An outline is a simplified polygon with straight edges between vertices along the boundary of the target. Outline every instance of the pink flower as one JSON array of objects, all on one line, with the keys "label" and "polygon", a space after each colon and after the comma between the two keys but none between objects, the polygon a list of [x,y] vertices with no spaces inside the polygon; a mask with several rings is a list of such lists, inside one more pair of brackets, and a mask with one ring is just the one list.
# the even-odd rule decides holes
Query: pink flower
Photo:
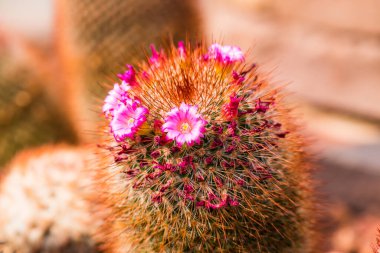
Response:
[{"label": "pink flower", "polygon": [[167,114],[168,116],[165,120],[165,122],[162,127],[162,131],[167,133],[167,137],[172,140],[176,140],[177,144],[182,145],[185,143],[192,146],[195,142],[199,144],[205,130],[205,126],[207,122],[203,119],[201,115],[197,113],[197,107],[188,105],[184,103],[182,103],[179,108],[177,107],[173,109]]},{"label": "pink flower", "polygon": [[121,103],[119,107],[114,111],[114,116],[110,124],[112,133],[114,134],[115,140],[120,142],[127,138],[133,138],[135,133],[139,130],[140,126],[146,121],[146,116],[148,113],[148,109],[140,105],[140,102],[129,99],[125,103]]},{"label": "pink flower", "polygon": [[183,59],[186,55],[186,49],[185,45],[183,41],[179,41],[178,44],[178,52],[179,54]]},{"label": "pink flower", "polygon": [[235,71],[233,71],[232,76],[233,76],[234,84],[238,85],[242,84],[245,80],[245,75],[239,74]]},{"label": "pink flower", "polygon": [[241,103],[242,98],[237,97],[235,93],[234,95],[230,96],[230,100],[228,104],[223,105],[222,111],[223,115],[226,119],[231,120],[236,118],[238,114],[238,109],[240,101]]},{"label": "pink flower", "polygon": [[239,205],[239,201],[233,198],[228,198],[228,202],[230,206],[238,206]]},{"label": "pink flower", "polygon": [[170,187],[173,182],[173,179],[170,179],[166,182],[168,183],[166,183],[161,187],[160,192],[164,192]]},{"label": "pink flower", "polygon": [[152,201],[156,203],[161,203],[162,201],[162,193],[160,192],[155,192],[157,193],[153,193],[152,196]]},{"label": "pink flower", "polygon": [[269,108],[271,103],[269,102],[262,102],[259,98],[256,102],[255,108],[257,112],[260,112],[265,113]]},{"label": "pink flower", "polygon": [[237,61],[242,61],[244,60],[244,56],[240,48],[235,46],[224,46],[214,43],[216,44],[211,45],[209,49],[209,57],[228,64]]},{"label": "pink flower", "polygon": [[131,86],[133,86],[137,85],[136,77],[135,72],[135,71],[132,65],[127,65],[128,70],[123,73],[124,74],[117,74],[117,77],[122,81]]},{"label": "pink flower", "polygon": [[158,52],[153,44],[150,45],[150,46],[152,53],[152,55],[149,60],[150,64],[157,67],[161,65],[161,62],[165,59],[165,55],[163,51],[164,50],[160,50],[160,52]]},{"label": "pink flower", "polygon": [[218,199],[219,203],[215,204],[211,203],[210,201],[211,201],[214,199],[211,199],[208,201],[205,201],[205,207],[207,207],[207,208],[215,210],[216,209],[220,209],[227,206],[228,204],[228,195],[226,195],[224,194],[221,199],[217,198],[215,199]]},{"label": "pink flower", "polygon": [[119,87],[119,84],[115,84],[113,89],[109,92],[104,102],[103,108],[103,112],[104,112],[106,116],[113,116],[113,112],[117,109],[118,109],[121,104],[126,102],[130,98],[128,94],[128,90],[130,89],[130,86],[125,83],[122,83]]}]

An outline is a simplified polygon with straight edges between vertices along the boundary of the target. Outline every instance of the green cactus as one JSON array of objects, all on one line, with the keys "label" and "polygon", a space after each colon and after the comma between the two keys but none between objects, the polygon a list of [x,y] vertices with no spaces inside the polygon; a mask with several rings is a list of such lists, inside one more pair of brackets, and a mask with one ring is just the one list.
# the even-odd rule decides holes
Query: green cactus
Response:
[{"label": "green cactus", "polygon": [[108,163],[106,167],[98,171],[99,189],[103,190],[104,205],[113,212],[98,233],[108,241],[104,248],[110,252],[312,252],[311,222],[313,215],[310,193],[311,185],[308,175],[309,167],[304,155],[302,140],[288,110],[284,108],[278,92],[269,86],[258,74],[256,65],[248,63],[239,48],[214,44],[207,51],[203,45],[193,48],[180,42],[178,48],[172,47],[168,55],[152,47],[152,56],[135,70],[131,65],[124,74],[119,75],[121,85],[116,84],[105,100],[103,111],[110,124],[103,131],[107,137],[101,146],[114,157],[114,161]]}]

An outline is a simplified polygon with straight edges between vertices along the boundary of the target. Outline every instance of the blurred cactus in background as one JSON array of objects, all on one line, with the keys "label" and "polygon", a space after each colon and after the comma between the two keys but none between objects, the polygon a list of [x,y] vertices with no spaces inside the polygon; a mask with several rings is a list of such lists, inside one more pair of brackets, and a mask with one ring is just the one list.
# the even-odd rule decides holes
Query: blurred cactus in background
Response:
[{"label": "blurred cactus in background", "polygon": [[53,102],[48,91],[47,86],[52,85],[51,80],[48,75],[41,73],[48,67],[43,65],[36,57],[33,57],[35,50],[28,45],[23,39],[17,38],[6,33],[3,33],[4,38],[0,38],[0,155],[0,167],[10,160],[18,151],[29,147],[36,146],[46,143],[58,142],[65,141],[71,143],[77,143],[77,134],[64,113],[61,107]]},{"label": "blurred cactus in background", "polygon": [[76,252],[83,253],[96,252],[96,244],[92,237],[95,227],[102,221],[93,219],[90,214],[90,205],[87,199],[91,191],[89,187],[90,177],[85,169],[93,166],[93,156],[89,150],[64,146],[46,146],[41,148],[25,151],[15,157],[6,169],[0,180],[0,252],[18,252],[22,253],[35,252]]},{"label": "blurred cactus in background", "polygon": [[193,1],[173,0],[158,0],[146,1],[128,0],[120,1],[116,0],[104,1],[95,0],[69,1],[58,0],[56,5],[58,22],[57,36],[62,47],[67,48],[67,42],[75,43],[76,51],[80,66],[86,77],[89,85],[98,82],[102,83],[113,73],[121,70],[121,64],[127,59],[131,61],[139,60],[145,56],[143,49],[148,47],[147,41],[159,44],[167,42],[171,35],[175,41],[189,36],[196,36],[199,29],[199,20]]},{"label": "blurred cactus in background", "polygon": [[[62,88],[69,89],[70,96],[76,97],[75,101],[81,104],[67,104],[71,115],[78,124],[82,124],[86,122],[76,120],[84,115],[88,115],[87,121],[94,121],[93,115],[89,115],[88,104],[94,104],[88,99],[102,97],[105,93],[104,84],[109,82],[111,76],[122,69],[122,63],[139,61],[145,56],[145,52],[148,47],[147,42],[153,42],[159,45],[169,44],[169,39],[176,41],[187,37],[192,38],[198,36],[199,28],[199,18],[193,0],[152,0],[148,1],[130,0],[112,0],[108,1],[94,0],[56,0],[57,28],[56,32],[58,53],[64,67]],[[78,128],[94,130],[93,125],[87,124]],[[87,104],[87,108],[82,105]]]},{"label": "blurred cactus in background", "polygon": [[124,73],[118,75],[120,83],[116,84],[105,99],[103,111],[110,124],[105,129],[104,143],[100,145],[115,158],[108,166],[99,168],[99,191],[103,191],[105,206],[112,210],[112,214],[99,231],[107,243],[104,248],[110,252],[311,252],[313,238],[310,228],[315,214],[310,193],[312,185],[308,176],[309,166],[303,150],[303,143],[290,112],[283,106],[280,93],[258,74],[256,65],[245,61],[245,57],[238,47],[213,44],[208,50],[203,46],[193,48],[180,42],[178,48],[173,46],[168,54],[152,46],[152,56],[136,68],[130,65]]}]

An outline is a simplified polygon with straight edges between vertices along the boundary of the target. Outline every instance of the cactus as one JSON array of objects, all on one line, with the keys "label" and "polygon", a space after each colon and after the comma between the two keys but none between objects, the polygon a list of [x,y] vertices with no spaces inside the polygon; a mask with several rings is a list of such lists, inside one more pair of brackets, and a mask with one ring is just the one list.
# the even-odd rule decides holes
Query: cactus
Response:
[{"label": "cactus", "polygon": [[156,43],[165,42],[162,37],[172,35],[175,41],[187,35],[195,36],[198,31],[198,18],[195,8],[195,4],[188,0],[153,0],[149,1],[123,0],[110,0],[106,2],[99,0],[83,0],[79,1],[73,0],[56,0],[59,26],[66,25],[57,31],[58,35],[62,47],[69,47],[64,44],[72,40],[79,49],[77,56],[86,61],[87,77],[91,79],[90,81],[99,82],[106,81],[108,76],[116,71],[120,70],[120,64],[124,61],[126,57],[133,57],[133,60],[139,60],[145,56],[140,47],[147,47],[142,43],[148,40]]},{"label": "cactus", "polygon": [[280,92],[259,76],[257,66],[246,61],[245,56],[238,47],[215,44],[208,48],[201,44],[194,48],[188,43],[179,43],[178,47],[172,46],[169,52],[158,51],[152,45],[152,55],[146,62],[134,67],[128,64],[126,72],[118,75],[120,82],[115,85],[104,101],[103,112],[109,125],[104,128],[104,142],[100,146],[115,159],[98,172],[105,206],[111,209],[112,215],[99,232],[108,241],[104,248],[111,252],[310,252],[312,239],[310,228],[313,215],[310,193],[309,165],[305,158],[302,141],[290,112],[283,105]]},{"label": "cactus", "polygon": [[35,48],[33,48],[23,39],[2,31],[0,31],[1,35],[4,35],[4,39],[0,38],[0,155],[0,167],[9,162],[12,157],[20,150],[40,145],[46,143],[67,142],[72,144],[77,143],[78,137],[73,125],[71,125],[69,119],[60,106],[53,102],[46,87],[51,86],[49,76],[42,71],[48,66],[41,66],[43,61],[31,56],[35,54]]},{"label": "cactus", "polygon": [[0,180],[0,252],[17,252],[21,253],[36,252],[79,252],[84,253],[97,252],[95,242],[92,236],[96,226],[102,221],[90,217],[90,204],[87,198],[91,191],[89,187],[90,179],[84,169],[92,166],[93,157],[88,149],[71,147],[63,146],[45,146],[40,148],[24,151],[16,156],[2,174]]}]

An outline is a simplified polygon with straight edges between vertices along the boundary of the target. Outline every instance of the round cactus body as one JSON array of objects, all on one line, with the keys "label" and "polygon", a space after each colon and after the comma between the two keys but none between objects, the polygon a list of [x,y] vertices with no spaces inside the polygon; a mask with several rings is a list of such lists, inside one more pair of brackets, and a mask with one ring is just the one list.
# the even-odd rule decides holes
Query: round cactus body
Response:
[{"label": "round cactus body", "polygon": [[90,202],[87,198],[93,195],[90,187],[91,181],[86,172],[87,168],[95,165],[91,162],[94,158],[90,149],[74,147],[63,145],[48,145],[41,147],[24,151],[18,154],[0,175],[0,252],[32,253],[36,252],[63,253],[69,252],[86,253],[93,253],[98,252],[96,248],[97,243],[93,237],[96,227],[102,222],[101,218],[94,219],[91,215],[92,211]]},{"label": "round cactus body", "polygon": [[283,108],[277,92],[258,76],[256,65],[247,62],[239,47],[214,44],[207,48],[201,44],[195,48],[180,42],[177,48],[173,46],[169,52],[157,51],[152,45],[152,55],[147,62],[135,67],[128,65],[125,73],[117,75],[121,81],[112,88],[104,102],[103,111],[108,123],[104,131],[107,137],[105,148],[115,159],[99,172],[106,204],[113,213],[100,232],[107,237],[107,249],[112,252],[308,252],[310,238],[309,229],[311,213],[310,208],[308,169],[302,150],[302,143],[287,109]]}]

